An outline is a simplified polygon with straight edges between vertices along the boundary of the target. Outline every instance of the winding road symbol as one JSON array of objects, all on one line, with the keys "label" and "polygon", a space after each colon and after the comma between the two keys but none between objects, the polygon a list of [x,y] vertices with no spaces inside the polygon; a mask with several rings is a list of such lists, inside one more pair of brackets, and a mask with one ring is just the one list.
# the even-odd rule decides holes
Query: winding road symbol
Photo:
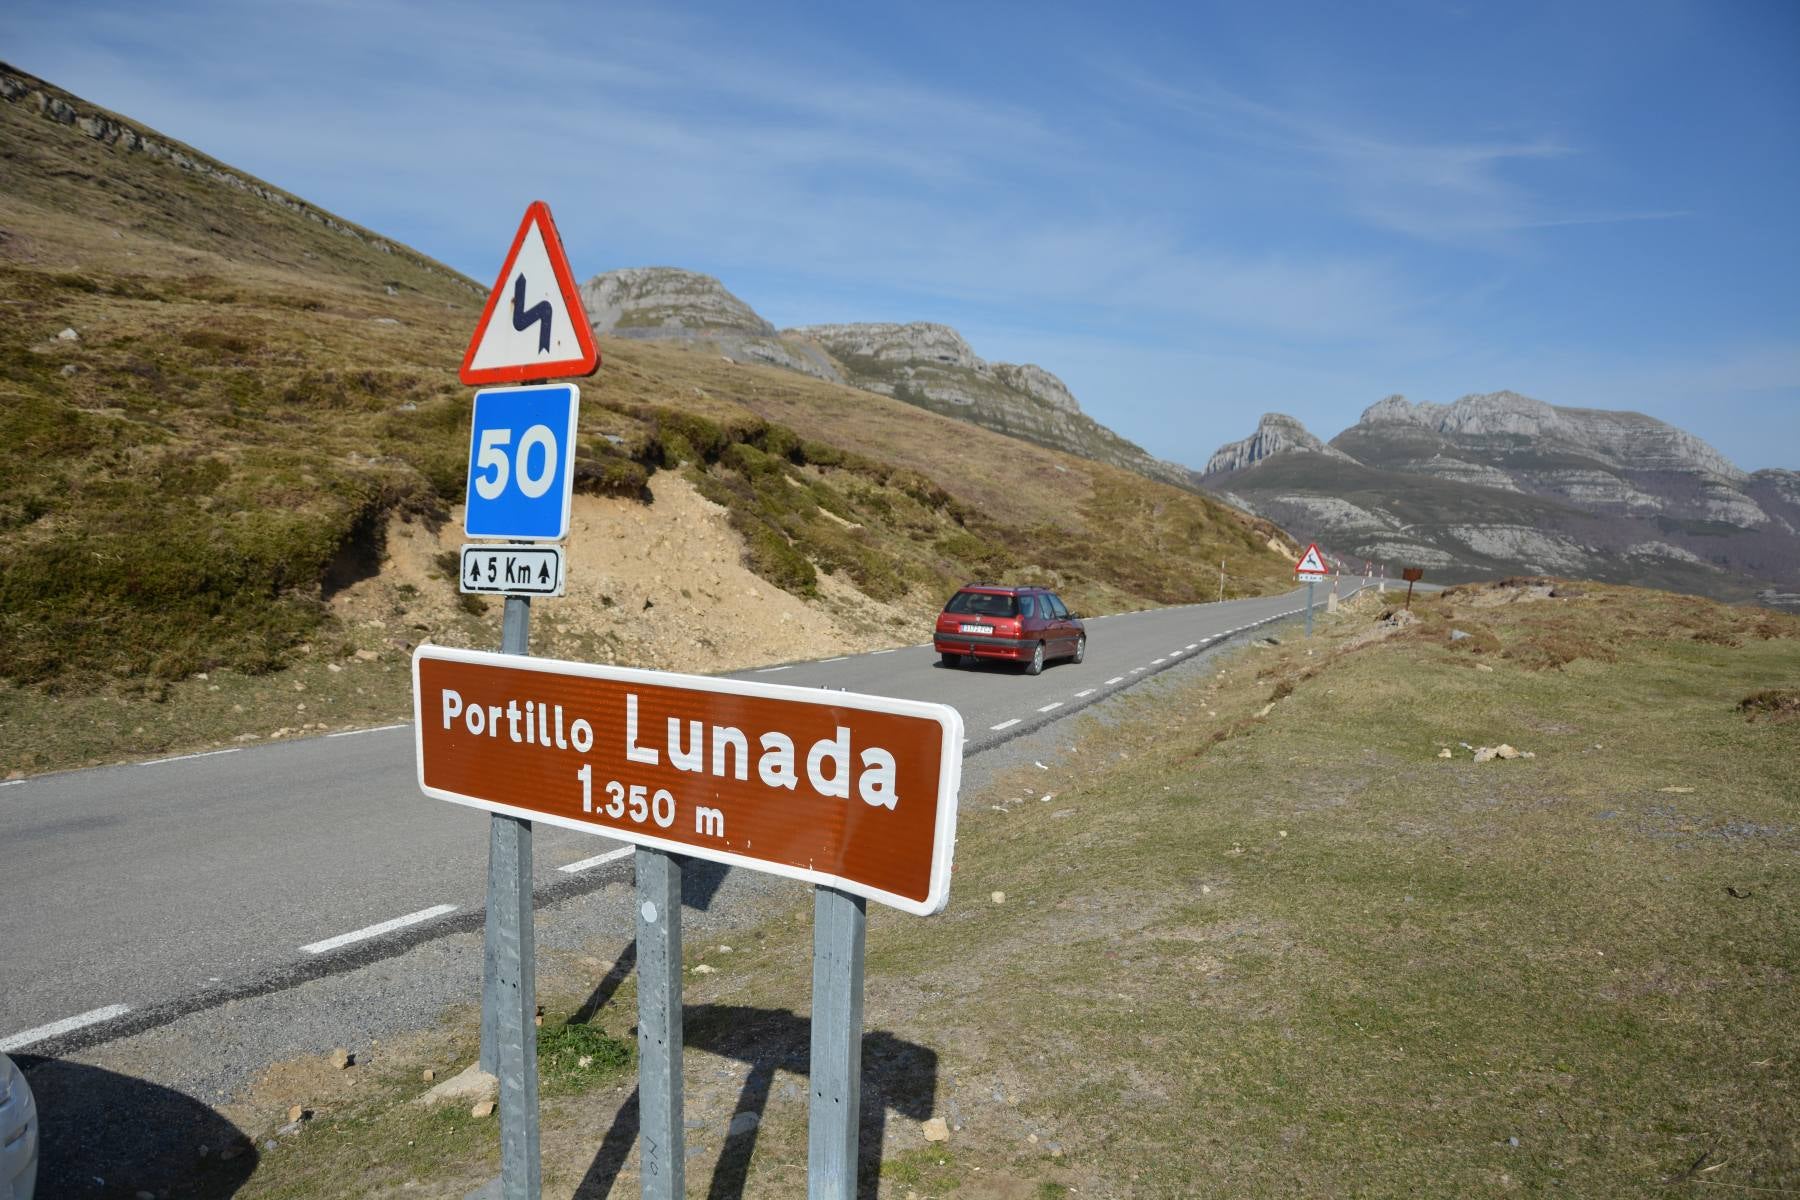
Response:
[{"label": "winding road symbol", "polygon": [[540,324],[538,353],[547,353],[550,349],[551,326],[553,310],[549,300],[542,300],[528,310],[524,308],[526,282],[524,274],[520,273],[516,278],[512,298],[512,323],[515,330],[522,332],[535,323]]}]

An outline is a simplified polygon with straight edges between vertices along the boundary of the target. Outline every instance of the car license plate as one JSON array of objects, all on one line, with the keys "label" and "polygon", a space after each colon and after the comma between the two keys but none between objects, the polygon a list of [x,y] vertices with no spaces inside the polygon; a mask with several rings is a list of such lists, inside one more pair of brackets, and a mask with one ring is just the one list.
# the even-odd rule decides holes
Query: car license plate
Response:
[{"label": "car license plate", "polygon": [[993,627],[990,625],[972,624],[961,624],[960,631],[964,633],[975,634],[993,634]]}]

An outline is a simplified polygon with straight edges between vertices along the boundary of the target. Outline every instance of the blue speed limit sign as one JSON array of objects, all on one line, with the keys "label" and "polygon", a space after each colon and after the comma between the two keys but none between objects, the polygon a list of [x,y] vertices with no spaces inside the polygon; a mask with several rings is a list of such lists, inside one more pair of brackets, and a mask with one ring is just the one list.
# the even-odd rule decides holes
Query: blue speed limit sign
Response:
[{"label": "blue speed limit sign", "polygon": [[475,393],[464,531],[471,537],[517,540],[557,540],[566,537],[569,528],[579,390],[570,383],[485,389]]}]

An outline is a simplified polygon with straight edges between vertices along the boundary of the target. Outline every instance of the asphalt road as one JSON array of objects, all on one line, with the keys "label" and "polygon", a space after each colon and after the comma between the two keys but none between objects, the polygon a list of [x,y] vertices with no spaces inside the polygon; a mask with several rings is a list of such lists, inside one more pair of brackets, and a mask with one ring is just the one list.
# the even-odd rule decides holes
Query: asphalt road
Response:
[{"label": "asphalt road", "polygon": [[[363,965],[432,938],[480,927],[486,866],[487,814],[424,798],[416,790],[412,728],[402,725],[251,748],[44,776],[0,787],[0,1049],[55,1053],[158,1026],[186,1013]],[[971,755],[1074,713],[1257,625],[1301,612],[1305,592],[1091,618],[1085,663],[1055,662],[1036,678],[1002,666],[944,669],[928,645],[742,671],[740,678],[947,702],[963,713]],[[598,888],[630,870],[629,849],[606,839],[540,825],[536,831],[535,880],[540,903]]]}]

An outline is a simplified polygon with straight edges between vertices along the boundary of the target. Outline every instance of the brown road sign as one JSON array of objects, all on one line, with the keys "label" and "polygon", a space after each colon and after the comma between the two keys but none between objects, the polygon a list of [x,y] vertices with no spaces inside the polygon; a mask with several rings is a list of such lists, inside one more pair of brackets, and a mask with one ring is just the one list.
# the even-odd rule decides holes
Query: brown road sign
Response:
[{"label": "brown road sign", "polygon": [[948,898],[964,728],[957,710],[940,704],[421,645],[412,660],[419,783],[425,794],[460,804],[830,886],[920,915],[939,911]]}]

